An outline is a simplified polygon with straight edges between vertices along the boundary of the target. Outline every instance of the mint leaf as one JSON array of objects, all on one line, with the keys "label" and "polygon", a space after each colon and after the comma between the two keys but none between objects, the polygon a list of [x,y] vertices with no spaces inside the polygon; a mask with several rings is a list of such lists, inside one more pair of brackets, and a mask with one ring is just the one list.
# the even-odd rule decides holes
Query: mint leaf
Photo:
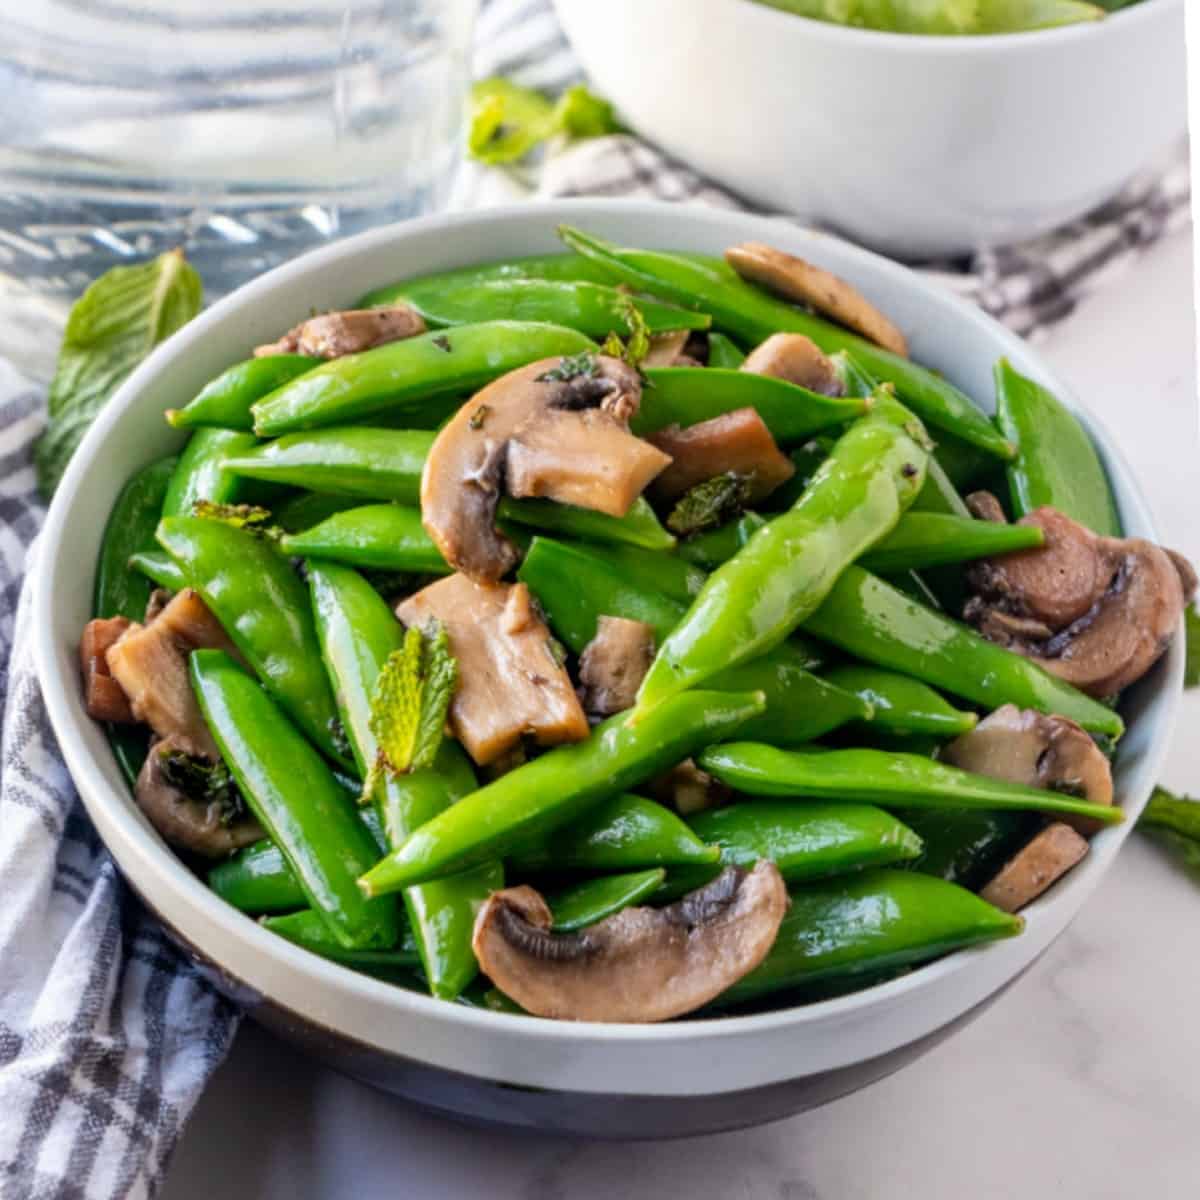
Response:
[{"label": "mint leaf", "polygon": [[1187,796],[1177,796],[1159,785],[1154,791],[1138,823],[1139,828],[1153,827],[1168,829],[1179,835],[1200,841],[1200,802]]},{"label": "mint leaf", "polygon": [[687,536],[725,523],[740,515],[749,497],[751,482],[747,477],[728,471],[694,486],[680,498],[666,520],[667,529],[680,536]]},{"label": "mint leaf", "polygon": [[1185,609],[1184,622],[1185,656],[1184,688],[1194,688],[1200,685],[1200,610],[1195,603]]},{"label": "mint leaf", "polygon": [[610,102],[592,92],[585,85],[577,84],[567,89],[560,97],[555,107],[555,114],[559,128],[568,138],[583,139],[613,134],[623,131]]},{"label": "mint leaf", "polygon": [[78,443],[109,397],[154,347],[196,315],[202,306],[202,281],[178,249],[136,266],[113,268],[92,283],[71,309],[49,394],[49,425],[34,448],[39,490],[47,499],[52,495]]}]

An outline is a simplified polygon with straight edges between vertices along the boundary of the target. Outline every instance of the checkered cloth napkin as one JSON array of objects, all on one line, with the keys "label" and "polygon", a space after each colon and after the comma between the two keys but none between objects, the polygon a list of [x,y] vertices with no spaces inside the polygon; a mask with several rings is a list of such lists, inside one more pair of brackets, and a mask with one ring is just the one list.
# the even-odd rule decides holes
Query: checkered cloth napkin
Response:
[{"label": "checkered cloth napkin", "polygon": [[[231,1044],[239,1014],[201,979],[130,894],[82,809],[51,734],[31,666],[29,589],[24,586],[43,510],[35,494],[30,448],[43,423],[44,399],[0,362],[0,704],[4,709],[0,751],[0,1179],[0,1200],[118,1200],[155,1194],[173,1146],[197,1096]],[[1138,185],[1090,217],[1032,244],[979,253],[971,262],[933,267],[949,285],[1023,333],[1030,333],[1065,315],[1084,293],[1187,217],[1187,171],[1182,160],[1162,176]],[[535,177],[496,172],[465,171],[458,205],[480,205],[504,195],[627,195],[740,207],[737,199],[630,136],[599,139],[549,157]],[[579,72],[545,0],[491,0],[479,20],[477,72],[514,75],[526,83],[552,90],[576,78]]]}]

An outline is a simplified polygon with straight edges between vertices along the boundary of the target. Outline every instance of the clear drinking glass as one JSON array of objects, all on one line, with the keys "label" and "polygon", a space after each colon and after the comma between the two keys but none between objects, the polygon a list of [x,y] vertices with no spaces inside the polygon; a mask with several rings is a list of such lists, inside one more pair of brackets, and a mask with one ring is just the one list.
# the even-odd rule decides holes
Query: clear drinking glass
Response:
[{"label": "clear drinking glass", "polygon": [[457,154],[476,0],[0,0],[0,353],[41,378],[47,375],[66,311],[85,285],[108,268],[182,245],[203,279],[209,301],[283,260],[334,238],[443,204]]}]

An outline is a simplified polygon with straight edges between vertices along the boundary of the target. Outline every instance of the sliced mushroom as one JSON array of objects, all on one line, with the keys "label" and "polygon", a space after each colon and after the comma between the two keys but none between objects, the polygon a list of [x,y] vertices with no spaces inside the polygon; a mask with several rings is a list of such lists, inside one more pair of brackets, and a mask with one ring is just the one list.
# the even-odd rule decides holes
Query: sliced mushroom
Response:
[{"label": "sliced mushroom", "polygon": [[[943,748],[942,759],[967,771],[1028,786],[1060,792],[1101,806],[1114,803],[1113,782],[1109,760],[1083,728],[1066,717],[1019,709],[1011,703],[998,708],[971,730]],[[1060,818],[1087,836],[1101,829],[1099,821],[1073,816]]]},{"label": "sliced mushroom", "polygon": [[596,635],[584,648],[580,658],[579,669],[583,706],[588,713],[599,716],[609,716],[632,707],[642,681],[653,659],[655,651],[655,632],[649,624],[635,620],[604,615],[598,618]]},{"label": "sliced mushroom", "polygon": [[422,626],[433,618],[443,623],[459,669],[459,682],[449,710],[450,726],[476,763],[483,766],[501,758],[529,734],[545,746],[581,740],[589,736],[588,722],[548,630],[534,608],[526,584],[484,584],[457,573],[432,584],[400,603],[395,614],[407,626]]},{"label": "sliced mushroom", "polygon": [[844,386],[831,360],[806,336],[795,333],[776,333],[767,338],[748,355],[740,369],[747,372],[781,379],[820,394],[830,396],[844,395]]},{"label": "sliced mushroom", "polygon": [[503,492],[516,497],[538,496],[622,517],[648,484],[670,461],[666,455],[629,432],[628,423],[640,404],[641,386],[637,372],[619,359],[587,354],[542,360],[502,376],[476,394],[439,433],[425,463],[420,490],[424,526],[448,563],[480,581],[497,581],[518,562],[519,550],[495,528],[496,507]]},{"label": "sliced mushroom", "polygon": [[640,364],[643,368],[682,366],[694,367],[702,365],[698,359],[688,352],[689,343],[694,335],[690,330],[678,330],[655,335],[650,338],[650,348]]},{"label": "sliced mushroom", "polygon": [[789,300],[807,305],[897,355],[908,357],[907,341],[897,326],[863,296],[855,287],[839,277],[798,257],[761,243],[753,242],[732,247],[726,251],[725,259],[742,278],[766,287]]},{"label": "sliced mushroom", "polygon": [[681,429],[678,425],[671,425],[651,435],[648,440],[670,457],[671,463],[654,481],[654,494],[664,500],[675,500],[696,485],[730,470],[749,481],[747,504],[758,503],[795,474],[795,465],[780,450],[767,426],[754,408],[748,406]]},{"label": "sliced mushroom", "polygon": [[405,339],[426,332],[426,325],[420,314],[408,305],[398,304],[385,307],[334,312],[317,315],[297,325],[275,342],[257,347],[254,352],[255,357],[297,353],[315,358],[330,359],[361,352],[392,341]]},{"label": "sliced mushroom", "polygon": [[662,803],[673,808],[682,815],[689,815],[722,805],[731,796],[731,789],[697,766],[693,759],[689,758],[679,763],[669,771],[655,778],[650,785],[651,794]]},{"label": "sliced mushroom", "polygon": [[187,587],[178,593],[149,625],[131,624],[125,634],[106,651],[107,667],[127,697],[134,718],[149,725],[160,738],[171,738],[189,752],[215,761],[220,757],[196,701],[188,675],[187,657],[191,650],[202,648],[222,649],[237,654],[229,638],[195,591]]},{"label": "sliced mushroom", "polygon": [[107,652],[129,629],[132,623],[124,616],[105,619],[94,619],[85,625],[80,642],[80,661],[87,713],[92,719],[117,723],[135,723],[137,719],[131,709],[126,694],[110,673],[106,659]]},{"label": "sliced mushroom", "polygon": [[1056,821],[1047,826],[1018,852],[979,893],[982,898],[1005,912],[1015,913],[1041,894],[1086,856],[1089,848],[1088,842],[1068,824]]},{"label": "sliced mushroom", "polygon": [[526,886],[494,892],[477,917],[472,945],[482,970],[500,990],[534,1015],[579,1021],[650,1022],[672,1018],[697,1009],[740,980],[761,962],[772,946],[789,902],[785,886],[775,864],[762,860],[749,872],[731,866],[706,886],[663,908],[631,907],[577,933],[553,934],[551,912],[538,892]]},{"label": "sliced mushroom", "polygon": [[161,614],[171,601],[173,594],[169,589],[159,587],[152,590],[147,602],[143,623],[149,624]]},{"label": "sliced mushroom", "polygon": [[[167,763],[172,755],[196,758],[191,743],[178,737],[171,737],[157,742],[152,746],[135,784],[135,800],[160,835],[172,846],[209,858],[223,857],[264,837],[264,831],[255,818],[242,810],[232,817],[227,801],[216,795],[190,795],[169,781]],[[204,759],[202,765],[216,760]]]},{"label": "sliced mushroom", "polygon": [[1040,662],[1045,669],[1095,697],[1111,697],[1144,675],[1169,646],[1195,583],[1194,572],[1180,569],[1179,558],[1142,539],[1101,537],[1052,508],[1042,507],[1031,512],[1018,523],[1038,525],[1045,533],[1046,545],[976,562],[966,572],[973,593],[963,613],[987,638]]}]

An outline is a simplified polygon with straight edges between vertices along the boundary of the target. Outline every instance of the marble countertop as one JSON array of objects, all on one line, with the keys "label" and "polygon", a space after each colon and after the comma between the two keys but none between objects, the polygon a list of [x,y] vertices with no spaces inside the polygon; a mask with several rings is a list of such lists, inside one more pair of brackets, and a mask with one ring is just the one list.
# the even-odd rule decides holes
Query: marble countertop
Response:
[{"label": "marble countertop", "polygon": [[[1195,1200],[1200,1163],[1200,889],[1150,844],[1135,836],[1081,917],[1006,997],[965,1030],[903,1072],[813,1113],[754,1130],[675,1143],[591,1144],[460,1128],[327,1071],[255,1027],[246,1025],[181,1140],[163,1195],[166,1200],[208,1200],[215,1193],[258,1200],[357,1200],[380,1195],[500,1200],[606,1200],[636,1192],[646,1196],[737,1197],[741,1200],[960,1200],[1000,1200],[1016,1194],[1071,1200]],[[1147,490],[1165,541],[1200,562],[1200,470],[1190,236],[1179,234],[1095,293],[1043,342],[1046,356],[1112,430]],[[1164,783],[1200,794],[1199,691],[1186,698]]]}]

